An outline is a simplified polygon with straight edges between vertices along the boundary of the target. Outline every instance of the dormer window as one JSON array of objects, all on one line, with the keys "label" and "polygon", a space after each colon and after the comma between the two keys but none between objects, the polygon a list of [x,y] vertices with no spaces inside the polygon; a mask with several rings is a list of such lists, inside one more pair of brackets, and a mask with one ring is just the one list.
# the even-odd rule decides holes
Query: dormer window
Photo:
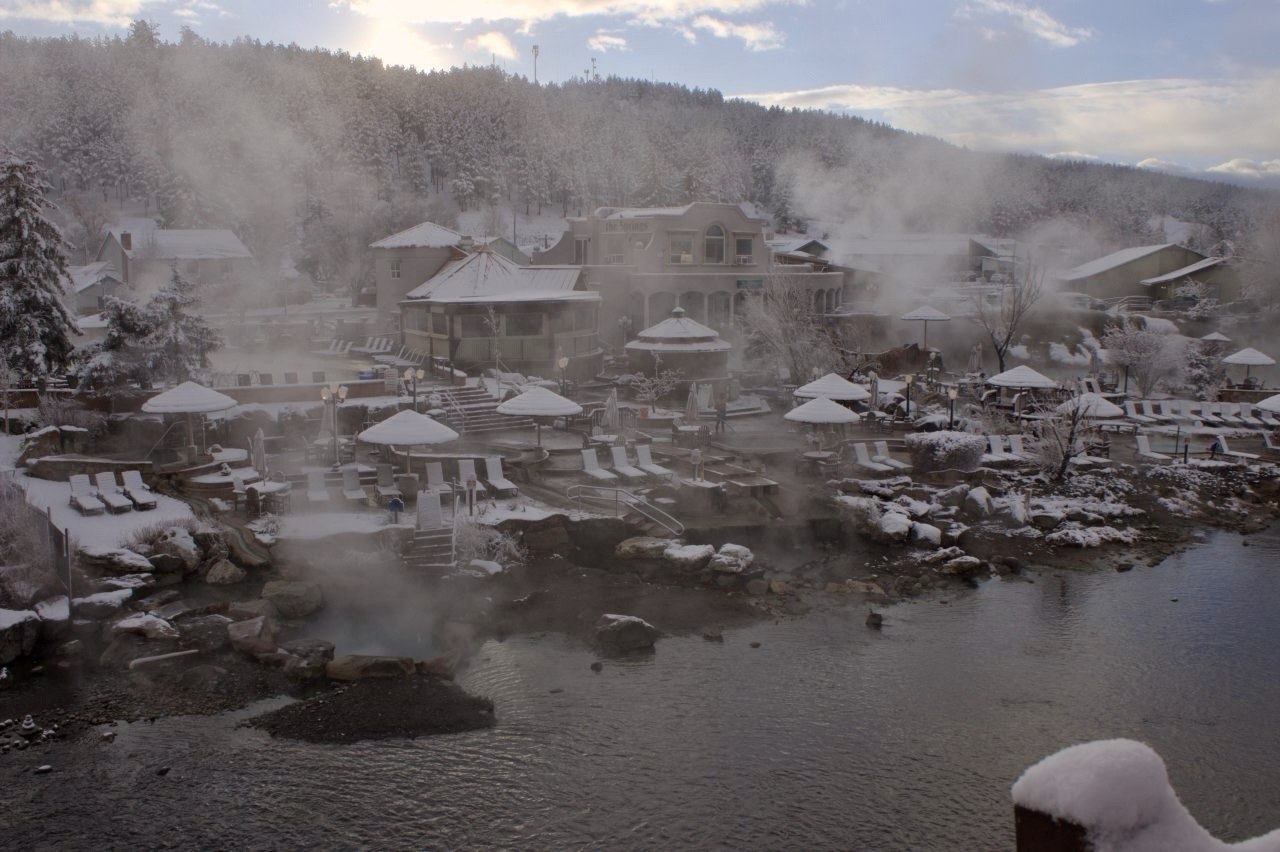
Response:
[{"label": "dormer window", "polygon": [[725,259],[725,233],[723,228],[718,225],[711,225],[704,234],[704,241],[703,262],[707,264],[723,264]]}]

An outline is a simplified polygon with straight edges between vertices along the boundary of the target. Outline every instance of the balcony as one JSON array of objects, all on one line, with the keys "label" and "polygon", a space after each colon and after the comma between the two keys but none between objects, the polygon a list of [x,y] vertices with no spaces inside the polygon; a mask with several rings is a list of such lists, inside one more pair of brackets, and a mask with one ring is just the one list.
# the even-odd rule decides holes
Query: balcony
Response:
[{"label": "balcony", "polygon": [[621,254],[615,254],[613,255],[607,255],[603,257],[603,265],[623,265],[625,262],[625,255]]},{"label": "balcony", "polygon": [[740,255],[735,255],[734,260],[735,265],[739,265],[746,266],[753,265],[753,255],[749,254],[738,254]]}]

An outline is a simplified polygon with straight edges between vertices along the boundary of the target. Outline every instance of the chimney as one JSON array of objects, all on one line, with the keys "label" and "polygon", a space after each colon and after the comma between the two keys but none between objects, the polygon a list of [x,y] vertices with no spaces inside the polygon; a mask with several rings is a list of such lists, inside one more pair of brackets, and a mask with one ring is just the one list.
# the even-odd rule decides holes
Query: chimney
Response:
[{"label": "chimney", "polygon": [[132,237],[131,233],[127,231],[123,231],[119,235],[121,246],[126,252],[132,250]]}]

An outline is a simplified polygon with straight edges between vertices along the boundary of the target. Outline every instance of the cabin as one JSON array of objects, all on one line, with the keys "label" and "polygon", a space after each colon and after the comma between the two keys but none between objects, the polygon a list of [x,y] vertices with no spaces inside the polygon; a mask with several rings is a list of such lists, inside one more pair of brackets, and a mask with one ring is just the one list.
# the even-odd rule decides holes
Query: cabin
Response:
[{"label": "cabin", "polygon": [[104,262],[118,272],[120,280],[137,292],[145,293],[158,288],[168,281],[175,267],[187,280],[206,288],[220,284],[250,280],[258,273],[253,256],[240,240],[228,229],[154,229],[136,232],[113,229],[107,233],[95,257],[95,262]]},{"label": "cabin", "polygon": [[1153,285],[1142,282],[1160,280],[1172,273],[1178,273],[1206,259],[1204,255],[1178,244],[1167,243],[1126,248],[1057,274],[1056,279],[1062,290],[1083,293],[1101,300],[1118,300],[1128,298],[1148,298],[1153,296]]},{"label": "cabin", "polygon": [[66,307],[78,316],[86,316],[100,312],[104,306],[106,297],[115,297],[128,298],[132,296],[131,288],[125,283],[115,268],[105,261],[99,261],[85,265],[68,267],[67,296]]}]

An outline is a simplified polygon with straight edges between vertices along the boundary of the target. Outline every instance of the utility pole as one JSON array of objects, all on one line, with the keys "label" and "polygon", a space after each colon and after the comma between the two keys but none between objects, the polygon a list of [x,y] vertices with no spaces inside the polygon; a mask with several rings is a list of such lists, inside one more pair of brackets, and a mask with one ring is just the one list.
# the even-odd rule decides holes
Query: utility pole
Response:
[{"label": "utility pole", "polygon": [[591,77],[592,81],[598,81],[597,63],[597,59],[595,57],[591,57]]},{"label": "utility pole", "polygon": [[532,46],[533,66],[533,73],[535,86],[538,84],[537,65],[540,49],[539,45],[536,44]]}]

